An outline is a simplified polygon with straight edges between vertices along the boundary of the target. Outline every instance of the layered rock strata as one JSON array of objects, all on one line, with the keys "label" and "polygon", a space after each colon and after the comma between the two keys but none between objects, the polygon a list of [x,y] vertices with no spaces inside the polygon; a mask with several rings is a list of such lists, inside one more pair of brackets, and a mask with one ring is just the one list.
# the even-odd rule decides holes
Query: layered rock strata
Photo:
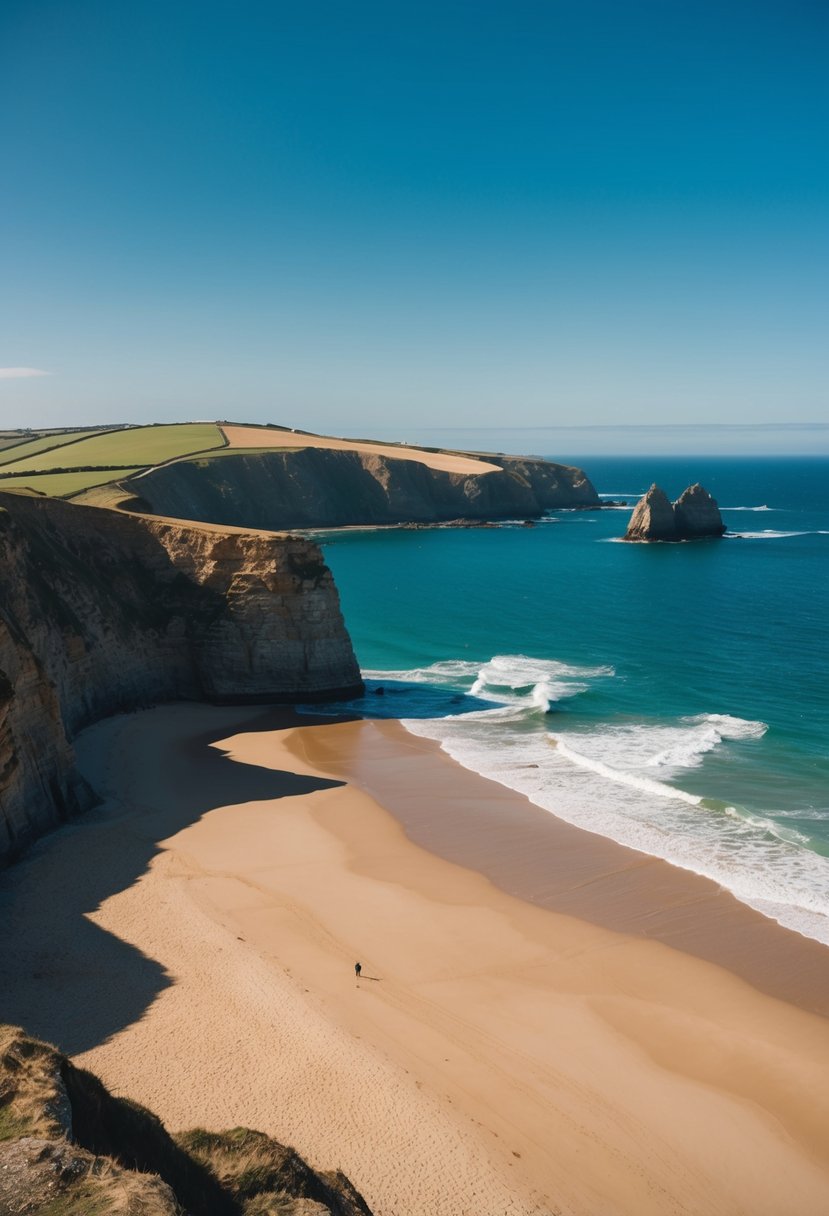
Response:
[{"label": "layered rock strata", "polygon": [[726,529],[716,501],[698,482],[686,489],[675,503],[671,503],[662,489],[654,483],[638,503],[632,514],[624,539],[631,541],[675,541],[722,536]]},{"label": "layered rock strata", "polygon": [[123,483],[135,496],[135,509],[176,518],[218,522],[225,525],[273,529],[322,527],[534,517],[552,508],[600,506],[598,494],[582,470],[538,459],[487,456],[487,462],[500,464],[500,469],[477,474],[446,472],[416,461],[365,452],[309,448],[294,450],[273,450],[183,461],[158,467]]},{"label": "layered rock strata", "polygon": [[10,857],[51,826],[88,806],[91,796],[74,769],[71,738],[86,725],[116,711],[179,698],[241,703],[310,700],[360,691],[361,679],[333,582],[316,544],[296,538],[185,525],[13,494],[0,494],[0,859]]}]

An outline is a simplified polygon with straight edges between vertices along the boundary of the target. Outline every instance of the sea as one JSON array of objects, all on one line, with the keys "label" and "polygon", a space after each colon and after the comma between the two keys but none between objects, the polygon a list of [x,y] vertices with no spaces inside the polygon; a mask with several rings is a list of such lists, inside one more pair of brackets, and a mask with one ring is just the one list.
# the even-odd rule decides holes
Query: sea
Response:
[{"label": "sea", "polygon": [[[437,741],[459,764],[524,794],[534,803],[566,821],[710,878],[748,904],[797,932],[829,944],[829,458],[575,457],[566,460],[583,467],[604,499],[627,503],[596,511],[552,510],[532,528],[517,519],[496,528],[352,531],[319,536],[340,591],[342,607],[366,681],[366,697],[329,708],[400,719],[411,733]],[[654,480],[674,498],[690,483],[700,481],[717,498],[729,531],[723,539],[674,544],[630,544],[621,542],[632,506]]]}]

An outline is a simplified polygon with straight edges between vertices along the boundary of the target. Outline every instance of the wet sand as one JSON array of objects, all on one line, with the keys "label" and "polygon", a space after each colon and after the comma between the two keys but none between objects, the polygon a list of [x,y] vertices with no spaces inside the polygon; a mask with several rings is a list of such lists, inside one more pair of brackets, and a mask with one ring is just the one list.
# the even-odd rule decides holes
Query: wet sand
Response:
[{"label": "wet sand", "polygon": [[379,1216],[494,1216],[531,1213],[811,1216],[829,1209],[829,951],[776,926],[702,880],[563,824],[515,794],[462,770],[436,748],[392,723],[296,724],[291,715],[179,705],[110,720],[86,733],[78,749],[85,771],[110,800],[101,810],[49,838],[0,880],[4,1017],[61,1043],[109,1084],[154,1108],[171,1127],[253,1125],[289,1141],[319,1166],[344,1168]]}]

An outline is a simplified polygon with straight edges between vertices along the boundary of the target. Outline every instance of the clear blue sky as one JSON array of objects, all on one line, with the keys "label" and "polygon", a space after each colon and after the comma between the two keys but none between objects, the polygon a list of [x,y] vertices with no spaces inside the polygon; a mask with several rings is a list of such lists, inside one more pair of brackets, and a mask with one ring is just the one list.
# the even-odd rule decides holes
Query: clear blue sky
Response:
[{"label": "clear blue sky", "polygon": [[487,2],[181,0],[6,0],[0,7],[0,121],[2,128],[0,368],[47,370],[48,377],[0,373],[0,425],[222,417],[279,421],[320,430],[398,434],[440,426],[815,422],[827,418],[829,7],[823,0]]}]

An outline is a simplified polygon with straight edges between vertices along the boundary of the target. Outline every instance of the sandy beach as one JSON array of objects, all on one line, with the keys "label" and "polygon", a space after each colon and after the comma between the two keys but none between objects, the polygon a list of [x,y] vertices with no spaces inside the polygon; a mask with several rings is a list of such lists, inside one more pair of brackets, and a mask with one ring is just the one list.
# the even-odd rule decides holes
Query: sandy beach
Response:
[{"label": "sandy beach", "polygon": [[248,1125],[289,1141],[316,1166],[344,1168],[378,1216],[648,1215],[817,1216],[829,1207],[829,951],[757,915],[709,882],[563,824],[510,791],[472,775],[396,723],[299,721],[289,713],[176,705],[111,719],[87,731],[77,744],[82,770],[106,800],[98,809],[40,842],[25,860],[1,875],[3,1018],[56,1042],[115,1089],[152,1107],[170,1127]]}]

